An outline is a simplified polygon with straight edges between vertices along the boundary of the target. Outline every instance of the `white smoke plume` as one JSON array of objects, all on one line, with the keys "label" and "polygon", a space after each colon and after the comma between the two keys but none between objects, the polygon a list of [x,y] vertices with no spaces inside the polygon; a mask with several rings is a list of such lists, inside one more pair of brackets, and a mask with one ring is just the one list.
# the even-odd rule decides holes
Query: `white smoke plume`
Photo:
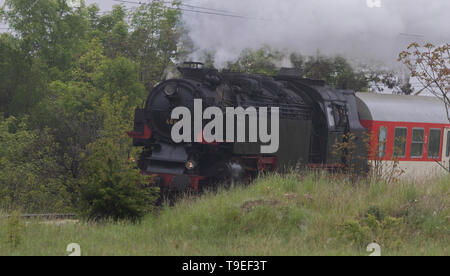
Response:
[{"label": "white smoke plume", "polygon": [[[432,42],[437,44],[450,41],[450,0],[182,0],[182,4],[222,10],[214,11],[185,6],[182,9],[224,14],[227,11],[253,19],[242,19],[189,11],[183,11],[183,17],[198,52],[191,57],[195,60],[204,51],[215,52],[216,65],[221,66],[227,61],[234,60],[244,48],[259,48],[266,44],[276,49],[307,54],[313,54],[319,51],[324,54],[338,54],[361,60],[376,60],[388,65],[396,65],[397,54],[412,42]],[[110,0],[85,0],[87,4],[97,3],[103,11],[111,10],[113,5],[121,4],[129,8],[137,7],[132,2],[140,2],[136,0],[120,2]],[[381,2],[381,7],[369,8],[368,2],[372,3]],[[143,3],[151,0],[142,0]],[[0,0],[1,5],[5,0]]]},{"label": "white smoke plume", "polygon": [[[244,48],[258,48],[264,45],[268,45],[276,49],[298,52],[305,54],[313,54],[318,51],[325,54],[338,54],[362,60],[377,60],[389,65],[395,65],[398,54],[412,41],[441,43],[450,41],[450,0],[258,0],[204,0],[186,1],[182,3],[225,11],[229,11],[249,18],[243,19],[190,12],[184,12],[184,20],[190,32],[191,37],[199,53],[205,50],[215,52],[216,65],[222,66],[226,61],[235,59]],[[368,2],[381,2],[381,7],[369,7]]]}]

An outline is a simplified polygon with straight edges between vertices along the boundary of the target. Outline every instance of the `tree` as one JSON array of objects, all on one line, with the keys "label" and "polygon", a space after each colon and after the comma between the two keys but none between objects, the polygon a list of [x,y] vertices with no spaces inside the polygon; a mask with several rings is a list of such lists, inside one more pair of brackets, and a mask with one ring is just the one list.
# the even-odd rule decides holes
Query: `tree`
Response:
[{"label": "tree", "polygon": [[24,113],[29,114],[41,100],[47,96],[50,82],[54,80],[64,80],[68,76],[67,72],[87,46],[87,31],[90,25],[85,7],[74,9],[70,8],[64,0],[6,0],[4,5],[1,9],[0,17],[6,21],[13,30],[12,34],[5,34],[0,36],[0,56],[2,65],[0,79],[0,90],[2,102],[5,106],[0,106],[0,111],[5,112],[5,115],[20,115]]},{"label": "tree", "polygon": [[[95,217],[103,207],[116,214],[112,218],[138,217],[144,214],[145,204],[151,206],[152,200],[144,196],[148,190],[149,180],[140,176],[135,164],[127,161],[136,159],[137,153],[126,133],[133,128],[134,109],[145,101],[147,94],[144,83],[150,88],[164,77],[166,68],[174,63],[179,53],[180,13],[176,8],[169,8],[159,1],[142,6],[128,16],[123,6],[115,6],[112,12],[101,15],[98,7],[94,5],[87,7],[83,4],[78,8],[69,7],[66,0],[6,0],[4,6],[0,8],[0,20],[6,20],[12,30],[11,34],[0,34],[0,113],[7,117],[0,117],[0,199],[9,205],[23,207],[34,212],[57,211],[54,206],[77,208],[82,200]],[[120,207],[106,198],[119,198]],[[47,203],[47,196],[54,196]],[[101,201],[106,204],[96,205]]]},{"label": "tree", "polygon": [[163,80],[165,76],[167,68],[173,65],[178,56],[178,48],[182,30],[180,21],[181,15],[180,10],[176,8],[178,4],[174,1],[173,8],[167,7],[164,2],[154,1],[151,3],[142,5],[133,12],[131,19],[131,26],[133,30],[130,36],[130,57],[140,65],[140,75],[145,87],[149,90],[157,83]]},{"label": "tree", "polygon": [[50,134],[48,128],[41,131],[30,130],[28,124],[28,118],[19,119],[12,116],[6,119],[0,116],[0,208],[7,210],[21,209],[25,212],[64,212],[70,205],[68,198],[68,192],[62,184],[61,173],[62,170],[57,161],[56,152],[57,145]]},{"label": "tree", "polygon": [[126,11],[121,5],[115,5],[112,11],[101,16],[99,16],[99,8],[95,5],[88,6],[88,11],[92,29],[91,38],[99,38],[103,43],[105,55],[110,58],[114,58],[119,56],[128,57],[130,54],[130,46],[129,48],[130,40],[129,27],[126,21],[127,17]]},{"label": "tree", "polygon": [[60,71],[64,71],[70,68],[71,64],[74,59],[86,45],[82,43],[86,38],[87,30],[89,26],[89,22],[85,8],[73,9],[67,5],[67,1],[59,0],[6,0],[5,4],[7,8],[4,14],[4,16],[9,25],[21,39],[23,51],[33,57],[40,57],[51,68],[57,69],[51,72],[54,78],[62,76]]},{"label": "tree", "polygon": [[82,181],[80,203],[80,211],[85,218],[96,221],[100,220],[111,219],[115,221],[124,220],[138,221],[146,214],[152,210],[159,195],[158,190],[149,186],[149,181],[148,177],[141,175],[139,171],[133,163],[129,163],[123,160],[119,150],[111,139],[100,139],[89,146],[90,154],[83,167],[86,176]]},{"label": "tree", "polygon": [[340,56],[329,57],[319,54],[313,56],[305,57],[299,54],[293,53],[290,57],[291,62],[295,68],[300,70],[303,74],[304,77],[314,79],[323,80],[330,86],[339,89],[349,89],[357,91],[364,91],[368,89],[369,83],[364,71],[355,71],[352,66],[345,58]]},{"label": "tree", "polygon": [[385,92],[386,89],[390,89],[393,94],[402,95],[410,95],[414,93],[414,89],[410,82],[408,78],[406,80],[399,77],[398,72],[384,68],[380,68],[373,64],[361,64],[361,70],[365,75],[369,85],[371,92]]},{"label": "tree", "polygon": [[244,49],[241,53],[237,61],[233,62],[229,62],[226,67],[230,70],[234,71],[247,73],[252,74],[276,75],[281,64],[285,56],[282,52],[274,50],[267,45],[257,50],[248,49]]},{"label": "tree", "polygon": [[43,98],[47,89],[47,76],[48,66],[39,58],[31,58],[21,49],[21,40],[9,34],[0,34],[0,112],[6,116],[13,115],[18,116],[25,113],[29,113],[34,106]]},{"label": "tree", "polygon": [[399,61],[404,63],[411,72],[411,76],[417,79],[424,89],[415,94],[418,95],[424,91],[428,91],[443,101],[446,107],[447,115],[450,121],[450,115],[449,111],[450,105],[450,98],[448,94],[450,91],[450,44],[448,43],[441,46],[436,46],[430,43],[425,44],[422,46],[417,43],[412,43],[408,48],[399,55]]},{"label": "tree", "polygon": [[[75,179],[80,177],[80,166],[87,157],[84,153],[88,145],[95,142],[95,140],[106,137],[104,129],[110,128],[112,124],[120,124],[122,133],[116,132],[107,137],[114,135],[124,135],[126,130],[132,129],[133,125],[132,115],[135,107],[142,103],[146,96],[145,89],[139,81],[137,67],[131,60],[121,57],[110,59],[103,55],[101,42],[97,39],[93,39],[86,52],[81,56],[68,75],[71,81],[55,81],[50,84],[50,90],[46,98],[37,107],[33,113],[33,123],[41,128],[48,126],[53,130],[55,138],[61,147],[61,162]],[[107,112],[112,112],[118,119],[113,122],[104,121],[111,115]],[[111,111],[107,104],[115,104],[120,102],[120,106]]]},{"label": "tree", "polygon": [[18,45],[20,42],[15,38],[9,34],[0,34],[0,112],[8,116],[12,114],[13,112],[11,105],[12,100],[20,82],[24,80],[20,77],[22,72],[23,74],[26,67],[24,59],[23,59]]}]

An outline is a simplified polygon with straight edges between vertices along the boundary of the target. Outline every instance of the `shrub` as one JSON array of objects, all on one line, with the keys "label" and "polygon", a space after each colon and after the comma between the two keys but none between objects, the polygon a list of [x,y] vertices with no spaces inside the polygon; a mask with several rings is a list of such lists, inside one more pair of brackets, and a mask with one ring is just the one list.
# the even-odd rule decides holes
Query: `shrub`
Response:
[{"label": "shrub", "polygon": [[58,212],[65,211],[69,205],[67,193],[62,178],[60,168],[57,161],[56,152],[57,145],[54,141],[48,130],[30,130],[27,123],[28,119],[27,117],[20,119],[13,117],[5,119],[0,116],[0,208],[4,208],[7,211],[21,208],[24,212]]},{"label": "shrub", "polygon": [[11,246],[15,247],[19,246],[22,241],[22,225],[20,219],[20,215],[21,215],[19,211],[16,211],[12,212],[8,220],[7,227],[7,241]]},{"label": "shrub", "polygon": [[403,220],[384,215],[377,207],[371,207],[366,213],[365,217],[359,220],[355,220],[347,221],[339,227],[339,232],[341,237],[354,243],[359,247],[361,247],[372,242],[376,242],[381,244],[386,247],[391,248],[398,247],[400,242],[399,243],[401,237],[400,230]]},{"label": "shrub", "polygon": [[85,176],[81,182],[80,214],[88,220],[92,220],[96,221],[101,220],[111,219],[115,221],[122,220],[130,220],[134,222],[139,221],[143,216],[151,211],[154,207],[159,195],[158,191],[154,188],[150,187],[150,182],[148,177],[141,175],[138,169],[136,169],[134,164],[122,159],[120,151],[111,139],[100,139],[89,147],[90,154],[83,166],[85,172]]},{"label": "shrub", "polygon": [[381,207],[375,206],[371,206],[366,213],[366,217],[369,217],[370,215],[376,218],[376,220],[381,221],[386,217],[386,215],[385,211],[380,208]]}]

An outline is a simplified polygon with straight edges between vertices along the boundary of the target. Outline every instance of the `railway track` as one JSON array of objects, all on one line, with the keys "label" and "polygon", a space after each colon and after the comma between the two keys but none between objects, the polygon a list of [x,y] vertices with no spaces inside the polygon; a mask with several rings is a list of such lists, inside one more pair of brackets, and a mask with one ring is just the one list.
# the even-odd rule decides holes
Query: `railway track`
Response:
[{"label": "railway track", "polygon": [[[19,218],[26,219],[35,219],[54,220],[61,220],[76,219],[77,216],[74,214],[24,214],[19,216],[21,217]],[[9,218],[12,216],[8,215],[6,216],[3,217],[5,218]]]}]

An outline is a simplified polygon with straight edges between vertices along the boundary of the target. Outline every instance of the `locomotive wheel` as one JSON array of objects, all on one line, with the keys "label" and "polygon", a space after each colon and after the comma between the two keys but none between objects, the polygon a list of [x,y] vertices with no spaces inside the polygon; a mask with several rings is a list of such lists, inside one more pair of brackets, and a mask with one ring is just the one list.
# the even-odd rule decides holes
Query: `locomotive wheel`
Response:
[{"label": "locomotive wheel", "polygon": [[213,171],[215,172],[212,178],[211,182],[212,186],[216,189],[222,187],[228,190],[242,182],[244,179],[244,170],[240,164],[233,162],[225,162],[217,165]]}]

